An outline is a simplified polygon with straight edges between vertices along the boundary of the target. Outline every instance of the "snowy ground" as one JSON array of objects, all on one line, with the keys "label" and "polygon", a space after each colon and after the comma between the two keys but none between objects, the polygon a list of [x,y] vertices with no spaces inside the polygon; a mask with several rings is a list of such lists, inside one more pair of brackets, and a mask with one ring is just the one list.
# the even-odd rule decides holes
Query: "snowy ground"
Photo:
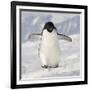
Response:
[{"label": "snowy ground", "polygon": [[72,42],[62,41],[58,41],[60,42],[60,46],[62,54],[61,56],[61,60],[59,64],[59,68],[50,69],[48,70],[41,68],[41,64],[40,59],[38,55],[38,51],[39,43],[41,41],[32,42],[28,41],[22,44],[22,66],[21,64],[22,68],[22,75],[21,73],[22,80],[38,79],[51,78],[51,77],[55,78],[58,77],[62,78],[63,77],[80,76],[80,43],[79,39],[80,41],[80,37],[77,33],[76,35],[73,35],[71,36],[73,41]]}]

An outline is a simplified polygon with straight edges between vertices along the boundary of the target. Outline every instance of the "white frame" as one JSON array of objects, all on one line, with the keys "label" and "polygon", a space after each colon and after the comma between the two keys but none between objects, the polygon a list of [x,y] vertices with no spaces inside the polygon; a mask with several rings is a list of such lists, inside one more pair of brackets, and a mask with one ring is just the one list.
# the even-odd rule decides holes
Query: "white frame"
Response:
[{"label": "white frame", "polygon": [[65,78],[65,77],[62,79],[63,78],[59,79],[61,78],[56,79],[44,80],[46,79],[42,80],[20,80],[19,77],[20,72],[19,74],[20,67],[19,64],[20,66],[19,57],[20,55],[19,54],[20,50],[19,52],[20,48],[19,50],[19,44],[20,40],[19,42],[20,38],[19,40],[20,35],[19,37],[20,33],[19,35],[20,32],[18,32],[20,27],[19,28],[20,24],[19,26],[20,22],[19,24],[20,20],[19,22],[20,18],[19,20],[20,17],[19,16],[20,12],[19,14],[20,9],[28,9],[37,10],[41,10],[45,11],[43,10],[57,11],[62,11],[77,12],[81,12],[80,17],[80,37],[81,41],[80,39],[81,42],[79,42],[83,44],[80,44],[80,48],[81,46],[80,51],[80,56],[84,56],[84,47],[83,49],[84,45],[84,10],[80,9],[74,9],[60,8],[55,8],[41,7],[26,6],[18,6],[16,7],[16,11],[17,15],[16,13],[16,18],[17,24],[16,22],[17,26],[16,24],[17,28],[16,26],[17,30],[16,28],[17,32],[17,35],[16,33],[17,37],[16,36],[17,40],[17,84],[30,84],[34,83],[32,84],[37,83],[44,83],[49,82],[47,83],[56,82],[62,81],[61,82],[76,81],[84,81],[84,67],[83,64],[84,66],[84,57],[80,58],[81,65],[79,66],[83,66],[80,68],[83,69],[83,70],[79,70],[82,71],[80,73],[80,77],[77,76]]}]

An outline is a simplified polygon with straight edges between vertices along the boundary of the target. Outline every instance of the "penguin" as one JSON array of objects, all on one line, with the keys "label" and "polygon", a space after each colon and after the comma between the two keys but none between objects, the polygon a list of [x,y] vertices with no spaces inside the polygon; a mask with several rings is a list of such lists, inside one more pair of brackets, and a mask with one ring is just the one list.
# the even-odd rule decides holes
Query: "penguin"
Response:
[{"label": "penguin", "polygon": [[[62,39],[72,42],[72,41],[71,37],[69,37],[65,35],[58,33],[57,29],[54,24],[53,22],[46,22],[43,29],[41,33],[35,34],[31,34],[34,35],[40,35],[41,36],[40,45],[39,49],[38,50],[41,62],[41,67],[46,69],[49,68],[55,68],[59,67],[59,65],[61,54],[60,48],[59,45],[60,47],[59,42],[58,36],[59,37]],[[30,35],[29,39],[31,37]]]}]

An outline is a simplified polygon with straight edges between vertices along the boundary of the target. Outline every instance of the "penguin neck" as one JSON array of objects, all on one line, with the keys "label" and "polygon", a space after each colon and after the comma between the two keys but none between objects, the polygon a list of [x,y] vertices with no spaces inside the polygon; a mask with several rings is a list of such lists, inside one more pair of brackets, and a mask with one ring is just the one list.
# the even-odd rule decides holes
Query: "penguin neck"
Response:
[{"label": "penguin neck", "polygon": [[51,31],[53,32],[48,32],[46,28],[44,31],[43,29],[43,36],[48,37],[52,36],[57,34],[56,30]]},{"label": "penguin neck", "polygon": [[54,29],[50,32],[46,29],[44,29],[43,32],[43,34],[46,33],[50,34],[55,33],[56,33],[56,30]]},{"label": "penguin neck", "polygon": [[[54,44],[58,42],[57,34],[56,30],[54,30],[50,33],[46,30],[44,30],[43,33],[42,37],[42,41],[43,45],[44,45],[48,46],[46,45],[51,46],[56,45]],[[48,43],[49,43],[49,44],[48,45]]]}]

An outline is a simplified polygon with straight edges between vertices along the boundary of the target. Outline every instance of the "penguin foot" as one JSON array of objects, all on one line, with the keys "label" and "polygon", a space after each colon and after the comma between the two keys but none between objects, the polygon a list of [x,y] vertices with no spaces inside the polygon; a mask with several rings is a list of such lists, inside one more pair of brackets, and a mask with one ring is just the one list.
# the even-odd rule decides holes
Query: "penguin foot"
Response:
[{"label": "penguin foot", "polygon": [[56,68],[60,66],[58,65],[54,66],[48,66],[48,68]]},{"label": "penguin foot", "polygon": [[55,68],[59,67],[59,65],[57,65],[53,68]]},{"label": "penguin foot", "polygon": [[44,65],[40,67],[47,69],[49,67],[46,65]]},{"label": "penguin foot", "polygon": [[55,68],[59,67],[59,65],[53,66],[44,65],[40,67],[47,69],[48,68]]}]

